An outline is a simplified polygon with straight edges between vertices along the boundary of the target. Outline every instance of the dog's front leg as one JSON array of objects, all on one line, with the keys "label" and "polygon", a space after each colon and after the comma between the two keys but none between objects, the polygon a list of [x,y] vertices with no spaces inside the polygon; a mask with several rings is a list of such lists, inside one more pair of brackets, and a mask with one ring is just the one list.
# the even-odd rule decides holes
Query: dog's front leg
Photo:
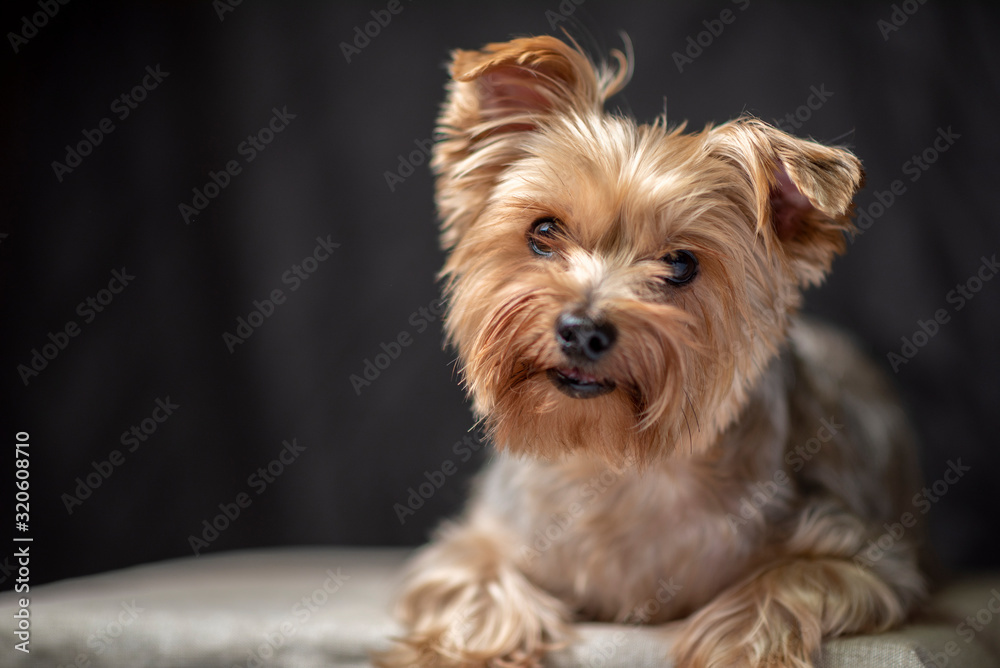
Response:
[{"label": "dog's front leg", "polygon": [[824,638],[848,634],[886,631],[902,623],[923,593],[924,584],[917,567],[916,549],[906,541],[899,541],[876,563],[859,556],[871,534],[857,517],[816,506],[803,514],[797,529],[773,561],[742,582],[726,590],[688,619],[673,652],[679,668],[764,667],[808,668],[813,665]]},{"label": "dog's front leg", "polygon": [[376,657],[376,662],[383,666],[527,667],[537,665],[541,655],[572,635],[567,622],[569,616],[563,604],[531,583],[517,566],[515,560],[517,541],[498,523],[474,513],[460,524],[443,527],[436,541],[423,549],[412,562],[397,608],[397,616],[407,629],[391,650]]}]

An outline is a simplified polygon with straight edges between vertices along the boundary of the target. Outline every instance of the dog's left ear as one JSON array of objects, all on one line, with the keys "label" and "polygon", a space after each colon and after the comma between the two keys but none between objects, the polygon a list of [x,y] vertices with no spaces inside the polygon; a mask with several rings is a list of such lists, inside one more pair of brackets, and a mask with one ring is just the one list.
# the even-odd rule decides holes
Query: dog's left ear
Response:
[{"label": "dog's left ear", "polygon": [[828,272],[834,256],[845,250],[846,234],[855,231],[851,219],[854,195],[864,184],[864,174],[859,160],[848,151],[796,138],[756,119],[743,118],[712,129],[707,138],[708,150],[720,157],[733,162],[745,173],[752,187],[753,201],[746,203],[756,217],[757,228],[767,241],[776,241],[801,286],[819,284]]},{"label": "dog's left ear", "polygon": [[451,64],[448,95],[439,117],[432,166],[437,177],[437,203],[442,222],[442,246],[451,249],[472,225],[484,206],[501,172],[521,156],[525,140],[552,116],[572,114],[583,116],[600,114],[606,99],[624,86],[630,73],[627,57],[619,51],[612,51],[619,67],[593,64],[577,47],[550,36],[540,36],[490,44],[478,51],[455,50]]}]

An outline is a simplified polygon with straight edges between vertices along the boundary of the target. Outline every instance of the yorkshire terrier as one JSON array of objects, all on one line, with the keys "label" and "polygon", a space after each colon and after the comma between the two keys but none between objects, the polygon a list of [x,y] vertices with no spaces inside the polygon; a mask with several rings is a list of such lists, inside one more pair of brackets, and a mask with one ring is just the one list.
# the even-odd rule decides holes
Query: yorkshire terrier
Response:
[{"label": "yorkshire terrier", "polygon": [[864,181],[860,161],[846,150],[796,138],[747,116],[694,134],[667,126],[665,116],[646,126],[602,108],[631,78],[631,57],[613,50],[613,62],[595,66],[576,46],[544,35],[488,45],[480,51],[455,51],[432,160],[446,259],[447,336],[458,352],[464,383],[497,453],[482,473],[467,511],[415,557],[396,609],[406,633],[377,661],[388,666],[530,666],[572,640],[574,620],[658,624],[676,620],[671,653],[678,666],[811,666],[826,638],[887,630],[902,623],[925,593],[918,558],[919,527],[909,527],[873,559],[865,552],[907,510],[907,498],[920,486],[910,430],[885,380],[842,334],[796,316],[803,288],[821,282],[852,230],[853,197]]}]

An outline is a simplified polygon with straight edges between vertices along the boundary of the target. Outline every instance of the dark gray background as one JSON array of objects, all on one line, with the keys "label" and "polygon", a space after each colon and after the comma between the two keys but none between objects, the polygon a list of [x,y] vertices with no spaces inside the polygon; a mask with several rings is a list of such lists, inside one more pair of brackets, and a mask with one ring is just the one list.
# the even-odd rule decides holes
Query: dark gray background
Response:
[{"label": "dark gray background", "polygon": [[[220,19],[211,2],[135,7],[70,2],[15,54],[7,38],[2,48],[5,176],[0,266],[5,468],[18,431],[31,432],[33,583],[192,553],[188,538],[242,492],[253,501],[203,553],[277,544],[418,544],[440,518],[458,509],[482,456],[463,461],[453,448],[473,425],[437,322],[420,333],[410,315],[436,299],[437,246],[430,174],[424,164],[391,191],[384,176],[433,132],[449,49],[551,31],[560,2],[410,3],[348,64],[341,48],[387,3],[243,3]],[[808,310],[852,329],[891,375],[887,357],[942,307],[951,318],[895,376],[923,437],[926,478],[937,481],[955,459],[972,469],[931,508],[934,539],[948,565],[968,569],[999,564],[997,530],[1000,280],[989,282],[958,312],[946,296],[1000,249],[996,163],[1000,16],[994,4],[904,2],[914,13],[885,39],[878,22],[891,20],[892,3],[705,3],[609,3],[587,0],[563,22],[592,53],[605,54],[626,31],[635,45],[635,79],[614,104],[647,121],[667,107],[671,121],[687,118],[694,128],[749,112],[772,122],[806,104],[813,86],[834,93],[794,132],[850,145],[864,161],[869,183],[857,201],[867,211],[895,179],[907,187],[838,262],[827,285],[808,294]],[[288,299],[231,355],[221,337],[277,287]],[[16,369],[72,319],[81,332],[26,387]],[[234,158],[243,169],[190,225],[177,208]],[[51,165],[107,116],[116,127],[60,184]],[[414,339],[359,397],[349,379],[403,331]],[[296,117],[251,164],[238,155],[238,145],[284,107]],[[70,516],[61,499],[116,449],[125,460]],[[123,267],[136,278],[88,325],[75,309]],[[393,508],[450,459],[456,472],[402,525]],[[295,293],[280,278],[327,236],[340,246]],[[119,435],[152,414],[157,397],[180,405],[134,453],[121,445]],[[158,65],[169,74],[127,118],[119,121],[109,105]],[[283,440],[293,438],[306,449],[260,495],[247,478],[280,455]],[[727,8],[736,18],[680,72],[673,58]],[[903,165],[949,128],[960,136],[915,183]],[[41,11],[34,1],[7,6],[0,29],[21,30],[21,17]],[[11,509],[12,486],[4,467],[2,508]],[[0,564],[0,587],[11,587],[10,558]],[[0,536],[16,533],[6,510]]]}]

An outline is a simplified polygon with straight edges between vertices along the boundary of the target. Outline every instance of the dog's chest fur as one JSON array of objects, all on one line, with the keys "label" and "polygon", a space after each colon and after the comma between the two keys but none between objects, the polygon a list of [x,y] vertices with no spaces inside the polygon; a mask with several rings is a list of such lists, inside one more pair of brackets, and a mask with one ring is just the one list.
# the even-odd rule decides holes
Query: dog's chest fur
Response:
[{"label": "dog's chest fur", "polygon": [[[712,599],[718,592],[751,573],[770,556],[770,544],[780,538],[783,522],[794,515],[796,501],[807,487],[816,495],[843,492],[812,476],[816,470],[848,469],[857,488],[853,498],[885,498],[885,489],[876,482],[887,459],[886,424],[870,424],[863,413],[823,397],[824,366],[837,359],[841,399],[855,397],[847,404],[878,406],[877,388],[864,386],[866,367],[847,343],[825,329],[796,324],[795,345],[765,371],[742,418],[723,437],[712,455],[693,458],[676,455],[641,472],[629,466],[616,467],[588,459],[571,457],[554,463],[499,454],[485,471],[471,512],[488,514],[507,530],[514,559],[533,582],[555,595],[585,619],[657,623],[683,617]],[[836,415],[848,422],[800,469],[788,465],[799,461],[792,451],[815,435],[823,418]],[[864,459],[844,459],[860,449],[869,451]],[[891,516],[892,510],[886,507],[866,510]]]},{"label": "dog's chest fur", "polygon": [[[737,536],[726,521],[725,499],[713,499],[710,505],[703,500],[713,492],[689,475],[688,466],[662,467],[639,476],[636,472],[576,463],[554,466],[503,458],[488,472],[483,491],[491,498],[492,511],[506,512],[506,521],[514,530],[515,550],[528,577],[580,612],[583,618],[624,621],[644,615],[643,621],[657,622],[684,616],[747,569],[753,554],[746,537],[756,531],[756,522],[745,527],[747,535]],[[518,495],[503,491],[512,481],[520,487]],[[506,497],[502,502],[492,494]]]}]

